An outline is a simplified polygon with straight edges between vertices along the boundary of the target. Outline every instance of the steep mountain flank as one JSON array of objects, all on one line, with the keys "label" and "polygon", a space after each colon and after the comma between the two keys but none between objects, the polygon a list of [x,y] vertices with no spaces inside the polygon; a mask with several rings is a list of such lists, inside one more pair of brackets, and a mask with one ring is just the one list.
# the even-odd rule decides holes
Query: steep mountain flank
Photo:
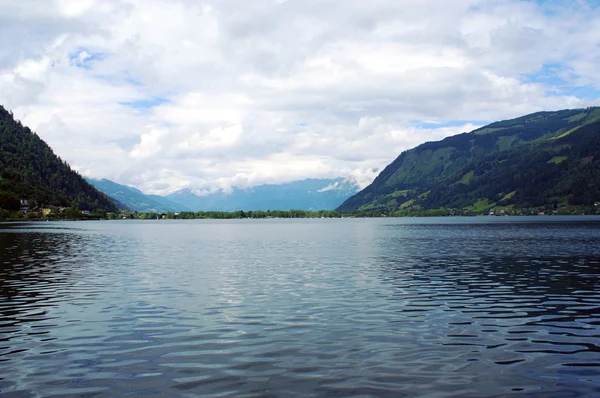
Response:
[{"label": "steep mountain flank", "polygon": [[115,205],[109,197],[98,191],[84,180],[78,173],[72,170],[68,164],[55,155],[51,148],[33,132],[18,121],[14,119],[13,115],[0,105],[0,208],[13,211],[18,210],[20,206],[19,199],[25,198],[39,205],[74,206],[82,210],[92,210],[116,211]]},{"label": "steep mountain flank", "polygon": [[342,211],[389,211],[446,208],[466,208],[482,210],[496,206],[507,206],[522,208],[539,206],[590,205],[600,200],[600,107],[550,112],[539,112],[515,119],[493,123],[474,131],[453,136],[437,142],[429,142],[404,152],[381,172],[371,185],[344,202],[338,209]]}]

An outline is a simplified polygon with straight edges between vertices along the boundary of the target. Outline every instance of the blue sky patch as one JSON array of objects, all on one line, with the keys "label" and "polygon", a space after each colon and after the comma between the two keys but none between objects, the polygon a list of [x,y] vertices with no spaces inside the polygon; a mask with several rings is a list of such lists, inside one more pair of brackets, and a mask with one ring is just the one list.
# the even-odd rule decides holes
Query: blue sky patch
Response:
[{"label": "blue sky patch", "polygon": [[571,96],[575,96],[579,98],[590,100],[596,100],[600,98],[600,90],[591,85],[576,85],[574,84],[580,76],[577,75],[572,68],[558,63],[549,63],[543,65],[539,70],[533,73],[522,75],[522,81],[526,83],[533,83],[542,84],[548,87],[547,95]]},{"label": "blue sky patch", "polygon": [[83,48],[81,48],[69,54],[69,59],[72,65],[78,68],[88,69],[88,70],[93,68],[94,63],[102,60],[107,58],[107,54],[100,52],[93,52],[90,50]]},{"label": "blue sky patch", "polygon": [[477,120],[458,120],[446,121],[438,123],[429,121],[424,121],[414,120],[410,122],[416,127],[422,129],[434,129],[448,127],[457,127],[462,126],[468,124],[478,125],[482,125],[489,124],[491,121]]},{"label": "blue sky patch", "polygon": [[133,101],[119,102],[119,104],[127,106],[135,109],[144,110],[157,106],[170,101],[166,98],[154,96],[152,97]]},{"label": "blue sky patch", "polygon": [[596,0],[589,0],[581,2],[574,1],[568,0],[534,0],[534,1],[542,12],[547,15],[555,16],[559,16],[564,13],[566,9],[569,10],[579,9],[580,11],[583,9],[590,9],[594,10],[600,8],[600,1]]},{"label": "blue sky patch", "polygon": [[540,83],[555,86],[567,85],[569,80],[577,77],[571,68],[558,63],[546,63],[538,71],[531,73],[522,75],[523,82],[528,83]]},{"label": "blue sky patch", "polygon": [[142,82],[138,79],[133,78],[129,77],[128,77],[124,79],[124,81],[132,85],[137,86],[143,86]]},{"label": "blue sky patch", "polygon": [[600,90],[590,85],[585,86],[573,87],[567,90],[566,89],[564,94],[576,96],[576,97],[592,101],[593,100],[598,100],[600,97]]},{"label": "blue sky patch", "polygon": [[547,15],[555,15],[559,13],[560,8],[564,7],[564,1],[550,0],[536,0],[535,2],[543,13]]}]

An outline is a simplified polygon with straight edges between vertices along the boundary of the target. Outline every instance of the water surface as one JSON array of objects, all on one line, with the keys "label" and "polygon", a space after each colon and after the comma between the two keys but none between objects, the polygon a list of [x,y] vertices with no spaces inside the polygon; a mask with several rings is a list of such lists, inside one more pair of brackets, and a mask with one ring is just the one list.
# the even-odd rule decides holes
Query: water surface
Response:
[{"label": "water surface", "polygon": [[131,221],[0,224],[0,395],[8,397],[66,396],[89,397],[138,396],[241,397],[310,396],[471,397],[491,396],[580,397],[600,396],[600,219],[592,217],[482,217],[409,219]]}]

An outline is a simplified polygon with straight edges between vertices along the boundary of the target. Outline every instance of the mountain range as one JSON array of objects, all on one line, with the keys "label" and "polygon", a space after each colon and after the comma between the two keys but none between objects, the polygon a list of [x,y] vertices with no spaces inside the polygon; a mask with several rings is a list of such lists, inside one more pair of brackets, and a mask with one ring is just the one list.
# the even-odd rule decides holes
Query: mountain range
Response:
[{"label": "mountain range", "polygon": [[343,211],[381,211],[390,212],[448,208],[484,211],[499,206],[518,208],[528,208],[542,206],[554,208],[571,205],[591,206],[600,200],[600,107],[535,113],[510,120],[496,122],[468,133],[459,134],[436,142],[428,142],[400,154],[391,164],[387,166],[369,186],[345,201],[337,210]]},{"label": "mountain range", "polygon": [[371,184],[361,191],[351,179],[309,179],[276,185],[270,184],[207,193],[184,189],[166,196],[148,195],[137,189],[105,180],[85,179],[56,155],[48,145],[0,105],[0,215],[4,219],[21,207],[19,199],[25,198],[38,205],[72,206],[83,210],[116,211],[118,207],[144,212],[265,210],[326,210],[335,208],[339,211],[404,214],[426,210],[461,209],[479,213],[498,207],[517,209],[543,207],[555,209],[567,206],[600,206],[600,107],[534,113],[514,119],[496,122],[470,132],[423,144],[403,152],[377,176]]},{"label": "mountain range", "polygon": [[177,191],[165,197],[157,195],[148,195],[135,188],[119,184],[106,179],[87,179],[90,184],[130,209],[141,212],[216,211],[257,210],[331,210],[337,207],[346,199],[360,190],[358,185],[351,180],[342,178],[335,179],[308,179],[281,184],[266,184],[244,189],[240,188],[233,188],[229,193],[220,190],[211,193],[199,194],[188,188]]},{"label": "mountain range", "polygon": [[136,188],[116,183],[107,179],[97,179],[85,178],[89,183],[106,194],[118,203],[122,204],[122,209],[128,209],[140,212],[170,212],[189,211],[189,209],[178,203],[173,202],[166,198],[158,195],[146,194]]}]

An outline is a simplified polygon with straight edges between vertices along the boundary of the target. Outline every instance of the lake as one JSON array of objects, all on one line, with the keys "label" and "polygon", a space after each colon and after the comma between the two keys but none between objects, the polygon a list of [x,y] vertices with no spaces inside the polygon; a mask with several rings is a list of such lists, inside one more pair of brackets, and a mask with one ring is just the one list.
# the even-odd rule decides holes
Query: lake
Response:
[{"label": "lake", "polygon": [[147,397],[347,397],[351,396],[436,397],[528,396],[533,397],[600,397],[600,217],[538,217],[409,218],[349,219],[44,222],[0,225],[0,396],[5,397],[73,396],[82,397],[142,396]]}]

